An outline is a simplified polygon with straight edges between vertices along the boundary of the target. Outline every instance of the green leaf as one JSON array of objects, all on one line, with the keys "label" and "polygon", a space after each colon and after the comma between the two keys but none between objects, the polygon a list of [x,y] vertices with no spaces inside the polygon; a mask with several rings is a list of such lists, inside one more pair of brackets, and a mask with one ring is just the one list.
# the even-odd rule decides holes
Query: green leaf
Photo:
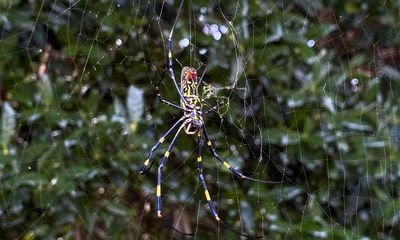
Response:
[{"label": "green leaf", "polygon": [[123,217],[127,217],[129,212],[129,211],[127,207],[122,205],[122,204],[111,202],[105,202],[104,207],[113,214]]}]

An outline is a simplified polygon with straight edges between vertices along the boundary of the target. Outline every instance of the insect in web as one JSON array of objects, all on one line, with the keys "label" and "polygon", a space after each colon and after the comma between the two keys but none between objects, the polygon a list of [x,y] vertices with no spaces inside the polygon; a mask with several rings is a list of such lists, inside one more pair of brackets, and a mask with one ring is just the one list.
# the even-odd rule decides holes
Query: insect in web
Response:
[{"label": "insect in web", "polygon": [[202,153],[203,146],[206,144],[214,158],[218,161],[235,176],[242,179],[265,183],[277,183],[279,182],[255,179],[247,176],[231,166],[228,162],[222,159],[218,154],[206,131],[206,124],[204,121],[203,116],[214,110],[214,107],[203,111],[203,105],[198,92],[199,86],[201,85],[206,69],[200,78],[198,78],[197,69],[190,67],[183,67],[180,79],[180,86],[178,86],[173,68],[172,47],[172,36],[184,1],[182,0],[179,7],[177,14],[172,26],[166,45],[166,49],[168,56],[166,63],[170,79],[172,80],[180,99],[180,105],[168,101],[162,97],[159,90],[159,86],[165,74],[163,74],[160,82],[156,89],[157,94],[161,102],[165,104],[181,110],[183,112],[183,116],[177,120],[169,130],[165,133],[151,149],[146,159],[140,169],[140,174],[144,174],[149,171],[154,162],[153,154],[155,151],[176,128],[178,128],[167,149],[158,165],[155,207],[156,213],[159,218],[162,218],[161,195],[162,169],[166,164],[171,151],[178,136],[183,131],[188,135],[194,136],[197,140],[198,149],[197,164],[198,174],[199,180],[204,191],[205,198],[209,207],[211,214],[216,221],[232,231],[242,236],[251,237],[231,227],[221,219],[209,193],[203,172]]}]

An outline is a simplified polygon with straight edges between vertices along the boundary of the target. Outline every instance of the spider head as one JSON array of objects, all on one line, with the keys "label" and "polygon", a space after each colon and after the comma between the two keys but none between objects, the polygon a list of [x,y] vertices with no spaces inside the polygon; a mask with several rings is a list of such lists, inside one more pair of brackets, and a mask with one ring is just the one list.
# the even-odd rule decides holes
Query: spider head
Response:
[{"label": "spider head", "polygon": [[189,67],[184,67],[182,70],[181,76],[182,80],[190,82],[197,82],[197,70],[193,68]]}]

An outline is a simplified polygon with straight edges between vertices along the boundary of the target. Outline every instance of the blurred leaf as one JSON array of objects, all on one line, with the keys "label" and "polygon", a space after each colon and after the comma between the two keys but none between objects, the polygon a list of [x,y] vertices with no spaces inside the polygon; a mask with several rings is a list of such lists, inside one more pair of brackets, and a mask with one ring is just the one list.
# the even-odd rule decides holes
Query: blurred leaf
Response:
[{"label": "blurred leaf", "polygon": [[40,78],[37,82],[39,92],[41,100],[42,100],[47,110],[48,110],[53,100],[53,91],[51,83],[48,75],[46,74],[42,74]]},{"label": "blurred leaf", "polygon": [[44,183],[44,179],[41,176],[41,175],[35,172],[26,172],[28,173],[24,173],[17,175],[14,179],[10,179],[10,180],[6,182],[5,187],[8,188],[18,188],[24,186],[32,187],[36,187],[40,186]]},{"label": "blurred leaf", "polygon": [[129,129],[134,132],[135,132],[137,125],[137,124],[141,118],[144,110],[143,90],[139,89],[132,85],[128,87],[126,103],[127,110],[130,122],[130,127]]},{"label": "blurred leaf", "polygon": [[128,215],[128,208],[127,208],[121,204],[108,202],[104,204],[107,210],[111,212],[113,214],[123,217],[127,217]]},{"label": "blurred leaf", "polygon": [[16,113],[14,109],[11,106],[7,100],[3,104],[1,120],[1,133],[0,137],[2,149],[3,149],[3,153],[4,155],[8,155],[8,145],[10,142],[16,131]]},{"label": "blurred leaf", "polygon": [[263,131],[260,137],[262,137],[263,142],[265,142],[273,144],[281,145],[283,146],[296,144],[300,142],[300,137],[298,133],[294,131],[288,129],[270,128]]},{"label": "blurred leaf", "polygon": [[273,29],[272,32],[271,36],[267,37],[267,39],[265,41],[266,44],[278,41],[282,38],[283,34],[283,30],[281,25],[279,24],[281,23],[275,23],[272,28]]},{"label": "blurred leaf", "polygon": [[400,80],[400,73],[398,69],[394,68],[393,67],[388,65],[383,65],[385,66],[380,67],[379,71],[385,76],[391,79],[398,81]]},{"label": "blurred leaf", "polygon": [[4,7],[4,8],[8,7],[9,8],[13,6],[18,5],[20,2],[20,0],[11,0],[13,1],[5,0],[0,0],[0,7]]}]

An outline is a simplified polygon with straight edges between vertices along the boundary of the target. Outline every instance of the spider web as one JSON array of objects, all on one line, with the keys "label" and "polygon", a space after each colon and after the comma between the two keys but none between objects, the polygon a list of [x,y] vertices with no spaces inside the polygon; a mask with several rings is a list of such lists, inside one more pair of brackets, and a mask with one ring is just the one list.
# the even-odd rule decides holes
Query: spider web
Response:
[{"label": "spider web", "polygon": [[[49,1],[0,1],[0,50],[1,132],[0,193],[1,239],[74,238],[174,239],[185,238],[155,218],[154,205],[157,165],[173,136],[167,138],[154,154],[155,164],[145,176],[139,176],[138,171],[146,155],[157,141],[181,116],[180,111],[160,103],[154,92],[165,70],[166,51],[165,44],[176,16],[172,47],[175,77],[179,79],[182,66],[191,66],[197,69],[200,77],[206,69],[200,93],[204,108],[216,108],[204,117],[208,132],[222,158],[246,175],[261,180],[275,180],[278,185],[236,180],[209,152],[206,145],[203,150],[204,172],[210,194],[217,208],[220,218],[237,231],[270,239],[328,238],[333,239],[396,239],[399,235],[399,153],[398,103],[400,74],[398,69],[399,47],[398,4],[366,2],[332,3],[329,7],[322,1],[267,2],[261,1],[185,1],[181,13],[177,15],[180,1]],[[176,230],[193,234],[195,238],[238,239],[237,234],[217,224],[209,212],[199,180],[196,160],[198,148],[192,136],[180,134],[163,173],[162,188],[162,212]],[[164,98],[178,104],[180,99],[170,79],[166,73],[159,89]]]}]

